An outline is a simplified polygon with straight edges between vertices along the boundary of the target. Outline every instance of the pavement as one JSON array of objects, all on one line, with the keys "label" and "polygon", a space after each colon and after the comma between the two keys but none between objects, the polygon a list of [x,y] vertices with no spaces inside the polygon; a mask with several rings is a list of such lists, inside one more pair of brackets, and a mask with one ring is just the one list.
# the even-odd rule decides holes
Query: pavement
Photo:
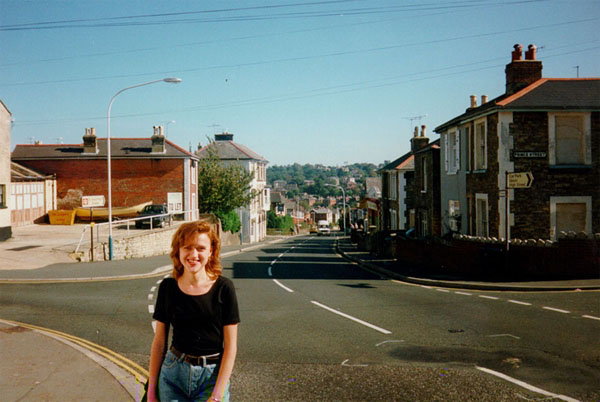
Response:
[{"label": "pavement", "polygon": [[[111,401],[140,400],[147,370],[101,346],[71,335],[27,324],[0,319],[0,390],[0,401],[92,401]],[[92,263],[78,263],[70,256],[85,235],[84,225],[61,226],[45,225],[32,225],[13,229],[13,237],[0,244],[0,284],[88,280],[105,280],[113,278],[131,278],[156,276],[171,270],[169,256],[148,257],[146,265],[133,260]],[[430,278],[414,276],[412,271],[403,271],[402,265],[394,260],[382,260],[367,252],[359,251],[348,237],[336,237],[336,249],[345,258],[381,275],[398,280],[429,286],[502,291],[541,291],[600,290],[600,279],[590,279],[566,281],[489,283],[468,281],[456,278]],[[290,238],[285,236],[268,236],[262,243],[248,245],[222,247],[222,257],[259,248]]]}]

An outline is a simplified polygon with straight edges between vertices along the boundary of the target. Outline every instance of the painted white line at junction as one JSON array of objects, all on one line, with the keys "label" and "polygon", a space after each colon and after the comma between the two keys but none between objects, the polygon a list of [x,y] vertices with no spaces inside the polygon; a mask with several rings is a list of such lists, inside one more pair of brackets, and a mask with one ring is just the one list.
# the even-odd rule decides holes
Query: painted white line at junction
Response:
[{"label": "painted white line at junction", "polygon": [[531,306],[531,303],[523,302],[515,300],[508,300],[508,302],[521,305]]},{"label": "painted white line at junction", "polygon": [[540,394],[570,402],[580,402],[576,399],[566,396],[552,393],[524,382],[511,377],[499,372],[489,369],[482,367],[476,366],[477,369],[505,380],[529,390]]},{"label": "painted white line at junction", "polygon": [[455,294],[463,295],[468,296],[472,296],[472,294],[467,292],[456,291]]},{"label": "painted white line at junction", "polygon": [[274,282],[282,288],[287,291],[291,293],[292,293],[294,292],[295,291],[287,287],[278,281],[279,280],[273,279]]},{"label": "painted white line at junction", "polygon": [[600,317],[597,317],[588,315],[584,315],[581,317],[595,320],[599,320],[600,322]]},{"label": "painted white line at junction", "polygon": [[568,314],[571,312],[569,311],[560,309],[551,307],[543,306],[543,310],[544,309],[552,311],[559,312],[564,314]]},{"label": "painted white line at junction", "polygon": [[154,312],[154,306],[152,305],[148,305],[148,310],[150,314],[153,314]]},{"label": "painted white line at junction", "polygon": [[451,291],[445,289],[441,289],[437,288],[436,291],[448,293]]},{"label": "painted white line at junction", "polygon": [[391,334],[392,332],[369,323],[349,315],[336,310],[320,303],[315,301],[310,302],[324,309],[341,316],[356,322],[373,329],[384,334]]}]

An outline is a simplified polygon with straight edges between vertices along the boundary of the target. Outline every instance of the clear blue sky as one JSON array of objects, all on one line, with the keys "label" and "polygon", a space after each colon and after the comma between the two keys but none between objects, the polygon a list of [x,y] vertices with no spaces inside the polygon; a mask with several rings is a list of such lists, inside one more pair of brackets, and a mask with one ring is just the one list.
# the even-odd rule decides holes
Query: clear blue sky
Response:
[{"label": "clear blue sky", "polygon": [[276,165],[314,163],[333,165],[360,162],[381,163],[407,153],[413,125],[427,124],[431,140],[438,138],[432,128],[465,111],[471,94],[493,98],[504,92],[504,69],[515,43],[536,45],[547,77],[600,77],[600,0],[483,0],[479,1],[441,0],[409,1],[366,0],[336,1],[289,0],[223,1],[123,1],[56,0],[50,1],[0,0],[0,98],[13,114],[11,146],[38,140],[47,143],[81,143],[86,127],[95,127],[98,137],[106,137],[106,114],[110,98],[122,88],[164,77],[179,77],[184,81],[178,85],[160,83],[126,91],[117,97],[112,108],[112,137],[151,137],[153,125],[168,125],[168,138],[186,149],[207,141],[206,137],[225,130],[235,134],[234,140],[251,148]]}]

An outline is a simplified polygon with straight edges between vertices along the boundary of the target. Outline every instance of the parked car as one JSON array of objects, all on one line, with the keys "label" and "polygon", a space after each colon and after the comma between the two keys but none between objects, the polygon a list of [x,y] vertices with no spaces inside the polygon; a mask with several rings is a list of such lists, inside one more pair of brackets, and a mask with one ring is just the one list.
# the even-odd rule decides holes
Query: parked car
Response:
[{"label": "parked car", "polygon": [[140,219],[135,221],[136,228],[142,228],[143,225],[147,225],[150,226],[150,221],[152,221],[152,227],[163,227],[167,224],[171,225],[171,215],[165,215],[168,213],[168,209],[166,205],[162,204],[152,204],[144,207],[138,214],[139,218],[140,217],[148,216],[152,218],[144,219]]}]

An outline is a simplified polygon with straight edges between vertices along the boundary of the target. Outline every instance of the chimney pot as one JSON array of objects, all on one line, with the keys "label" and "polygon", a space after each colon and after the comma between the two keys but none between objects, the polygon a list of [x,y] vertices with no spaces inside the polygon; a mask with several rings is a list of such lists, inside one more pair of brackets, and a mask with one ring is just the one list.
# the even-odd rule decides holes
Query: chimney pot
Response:
[{"label": "chimney pot", "polygon": [[419,131],[418,126],[415,126],[414,130],[414,134],[413,137],[415,137],[415,138],[419,136]]},{"label": "chimney pot", "polygon": [[488,96],[486,95],[482,95],[481,98],[481,103],[482,105],[488,102]]},{"label": "chimney pot", "polygon": [[477,106],[477,96],[475,95],[471,95],[470,98],[470,108],[476,108]]},{"label": "chimney pot", "polygon": [[515,61],[522,60],[522,45],[518,44],[514,44],[514,49],[512,53],[512,61]]},{"label": "chimney pot", "polygon": [[426,137],[426,125],[422,125],[421,128],[421,137]]},{"label": "chimney pot", "polygon": [[536,46],[532,44],[531,43],[528,47],[528,49],[526,52],[525,56],[526,60],[536,60]]}]

